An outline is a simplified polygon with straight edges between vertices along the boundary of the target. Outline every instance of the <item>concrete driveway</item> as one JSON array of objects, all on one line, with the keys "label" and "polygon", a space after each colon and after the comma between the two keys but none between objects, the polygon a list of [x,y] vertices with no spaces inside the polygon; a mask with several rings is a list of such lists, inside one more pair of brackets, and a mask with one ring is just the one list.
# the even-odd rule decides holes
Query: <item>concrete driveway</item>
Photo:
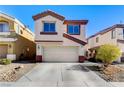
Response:
[{"label": "concrete driveway", "polygon": [[[8,85],[9,86],[37,86],[35,87],[39,86],[46,87],[46,86],[53,87],[57,86],[60,87],[73,87],[73,86],[77,87],[96,86],[100,87],[101,86],[113,86],[109,83],[108,83],[102,79],[97,75],[94,72],[90,71],[87,67],[86,69],[86,65],[94,65],[96,64],[86,63],[38,63],[36,67],[34,68],[28,73],[21,78],[15,83]],[[6,85],[5,82],[4,85]]]}]

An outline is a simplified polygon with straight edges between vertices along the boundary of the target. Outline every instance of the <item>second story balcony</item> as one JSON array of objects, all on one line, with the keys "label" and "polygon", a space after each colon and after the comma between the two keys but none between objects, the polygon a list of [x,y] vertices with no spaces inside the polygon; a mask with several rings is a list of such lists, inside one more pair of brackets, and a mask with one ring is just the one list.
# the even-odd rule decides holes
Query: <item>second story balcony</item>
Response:
[{"label": "second story balcony", "polygon": [[6,36],[11,34],[11,32],[9,31],[0,31],[0,36]]},{"label": "second story balcony", "polygon": [[15,31],[11,31],[10,28],[9,24],[6,22],[0,22],[0,37],[3,38],[1,37],[10,38],[16,37],[16,35]]},{"label": "second story balcony", "polygon": [[3,38],[1,37],[6,38],[15,38],[16,36],[16,32],[14,31],[7,31],[3,32],[5,31],[0,31],[0,37]]}]

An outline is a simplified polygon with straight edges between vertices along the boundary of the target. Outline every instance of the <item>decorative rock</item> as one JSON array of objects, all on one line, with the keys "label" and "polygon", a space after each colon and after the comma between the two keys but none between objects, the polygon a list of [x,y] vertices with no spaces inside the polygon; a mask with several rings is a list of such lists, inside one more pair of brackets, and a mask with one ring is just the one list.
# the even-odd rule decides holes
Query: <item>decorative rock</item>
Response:
[{"label": "decorative rock", "polygon": [[[123,70],[124,71],[122,68],[116,65],[112,66],[114,65],[111,65],[109,66],[102,71],[103,77],[104,75],[105,80],[110,81],[114,81],[115,82],[120,80],[119,77],[120,74],[118,74],[123,72],[124,74]],[[122,77],[122,74],[121,75]]]},{"label": "decorative rock", "polygon": [[37,64],[27,64],[23,63],[25,64],[21,63],[11,63],[13,64],[6,65],[2,65],[0,69],[0,82],[13,82],[20,78],[24,73],[28,73],[26,72],[30,70],[31,68],[32,70],[32,66],[33,67]]},{"label": "decorative rock", "polygon": [[22,66],[21,64],[20,68],[24,68],[23,64]]},{"label": "decorative rock", "polygon": [[16,78],[16,71],[12,69],[8,70],[4,72],[0,73],[0,81],[9,81],[7,82],[11,81],[14,81]]},{"label": "decorative rock", "polygon": [[22,67],[23,69],[23,65],[13,68],[17,71],[19,71]]}]

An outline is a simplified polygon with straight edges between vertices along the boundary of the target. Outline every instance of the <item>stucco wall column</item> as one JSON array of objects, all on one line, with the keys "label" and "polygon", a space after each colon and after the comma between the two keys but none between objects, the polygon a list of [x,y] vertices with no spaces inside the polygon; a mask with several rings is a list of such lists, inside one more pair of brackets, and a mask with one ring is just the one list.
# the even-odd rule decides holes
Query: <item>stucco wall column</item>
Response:
[{"label": "stucco wall column", "polygon": [[38,62],[42,62],[43,49],[44,48],[40,45],[42,44],[36,44],[36,61]]},{"label": "stucco wall column", "polygon": [[7,59],[14,60],[16,60],[15,47],[15,43],[10,43],[9,42],[8,47]]},{"label": "stucco wall column", "polygon": [[85,57],[84,54],[85,54],[84,51],[85,53],[84,48],[83,46],[79,46],[79,50],[78,48],[79,52],[79,62],[84,62],[85,61]]}]

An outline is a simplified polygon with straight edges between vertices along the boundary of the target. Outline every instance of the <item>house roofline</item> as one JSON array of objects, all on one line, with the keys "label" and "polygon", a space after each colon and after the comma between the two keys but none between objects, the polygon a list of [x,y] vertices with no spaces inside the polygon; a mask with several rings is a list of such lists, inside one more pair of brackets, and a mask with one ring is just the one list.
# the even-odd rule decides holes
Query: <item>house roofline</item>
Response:
[{"label": "house roofline", "polygon": [[63,42],[63,41],[51,40],[35,40],[35,42]]},{"label": "house roofline", "polygon": [[89,39],[98,35],[102,35],[116,28],[124,28],[124,24],[116,24],[112,26],[102,30],[93,35],[92,35],[86,39]]},{"label": "house roofline", "polygon": [[72,36],[65,33],[64,32],[63,37],[64,37],[68,39],[73,41],[82,45],[86,45],[88,43],[84,41],[77,38],[73,37]]},{"label": "house roofline", "polygon": [[64,23],[62,24],[87,24],[88,22],[88,20],[64,20]]},{"label": "house roofline", "polygon": [[58,14],[50,10],[46,10],[46,11],[40,13],[33,16],[31,17],[35,20],[39,20],[38,19],[46,16],[49,15],[53,16],[63,21],[65,18],[65,17]]},{"label": "house roofline", "polygon": [[32,17],[34,21],[39,19],[48,15],[50,15],[59,19],[65,22],[62,23],[64,24],[87,24],[88,22],[88,20],[65,20],[65,17],[61,15],[57,14],[57,13],[50,10],[46,10],[46,11],[40,13],[33,16]]},{"label": "house roofline", "polygon": [[18,19],[10,15],[8,15],[8,14],[1,11],[0,12],[0,16],[2,16],[6,18],[8,17],[8,19],[13,21],[14,22],[15,22],[20,25],[24,28],[26,28],[27,31],[34,36],[34,33],[22,22]]}]

